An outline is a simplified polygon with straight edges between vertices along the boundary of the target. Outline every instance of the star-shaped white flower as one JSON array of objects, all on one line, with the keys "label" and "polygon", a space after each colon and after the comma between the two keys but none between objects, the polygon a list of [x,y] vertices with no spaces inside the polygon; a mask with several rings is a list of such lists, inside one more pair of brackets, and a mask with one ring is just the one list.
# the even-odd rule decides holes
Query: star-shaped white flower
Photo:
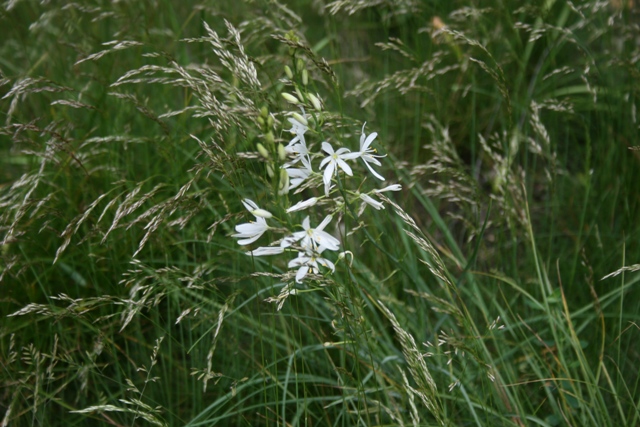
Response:
[{"label": "star-shaped white flower", "polygon": [[308,215],[302,222],[303,231],[294,232],[293,234],[282,240],[281,247],[286,247],[290,246],[294,243],[300,241],[300,245],[304,248],[311,250],[316,250],[320,247],[334,251],[339,250],[340,241],[328,233],[324,231],[324,229],[332,219],[332,215],[327,215],[323,221],[315,229],[310,227],[310,223]]},{"label": "star-shaped white flower", "polygon": [[256,221],[238,225],[234,228],[238,233],[231,236],[237,238],[242,238],[242,240],[238,240],[238,245],[248,245],[254,242],[260,238],[269,227],[267,224],[265,219],[261,217],[256,217]]},{"label": "star-shaped white flower", "polygon": [[373,132],[367,136],[364,132],[365,123],[362,128],[362,133],[360,139],[360,150],[358,154],[372,174],[377,178],[383,181],[386,180],[371,167],[370,163],[375,164],[373,165],[382,166],[378,159],[385,156],[375,155],[376,150],[369,147],[377,136],[377,132]]},{"label": "star-shaped white flower", "polygon": [[249,199],[243,199],[242,202],[245,207],[256,219],[256,221],[238,225],[235,228],[237,234],[232,235],[232,237],[241,238],[237,243],[241,245],[248,245],[254,242],[264,234],[264,233],[269,227],[266,222],[266,218],[272,218],[272,213],[260,208],[256,203]]},{"label": "star-shaped white flower", "polygon": [[354,176],[350,166],[344,161],[354,159],[360,156],[360,153],[352,152],[346,148],[342,147],[335,151],[329,143],[325,141],[326,142],[322,142],[322,150],[326,152],[329,155],[323,159],[320,165],[320,169],[326,166],[323,176],[323,180],[325,185],[325,192],[327,196],[331,185],[331,180],[335,173],[337,173],[337,168],[341,169],[349,176]]},{"label": "star-shaped white flower", "polygon": [[253,215],[257,218],[259,217],[266,218],[271,218],[272,214],[269,212],[263,209],[259,208],[259,207],[256,203],[249,199],[243,199],[242,202],[246,209]]},{"label": "star-shaped white flower", "polygon": [[303,183],[313,172],[309,163],[308,165],[303,162],[303,168],[290,168],[289,165],[284,165],[284,168],[288,175],[290,180],[289,191],[297,187]]},{"label": "star-shaped white flower", "polygon": [[288,268],[299,268],[296,274],[296,282],[300,284],[310,270],[314,274],[319,274],[319,264],[330,269],[333,273],[335,270],[335,265],[330,261],[322,257],[321,254],[325,247],[321,247],[316,251],[311,251],[299,252],[297,258],[295,258],[288,263]]}]

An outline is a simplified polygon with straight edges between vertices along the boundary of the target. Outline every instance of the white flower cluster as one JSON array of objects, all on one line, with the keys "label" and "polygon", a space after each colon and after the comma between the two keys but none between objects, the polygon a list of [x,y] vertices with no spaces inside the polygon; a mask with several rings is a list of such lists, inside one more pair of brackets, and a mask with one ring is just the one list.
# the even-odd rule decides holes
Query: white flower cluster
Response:
[{"label": "white flower cluster", "polygon": [[[371,165],[381,166],[380,158],[385,156],[378,155],[371,146],[378,133],[365,134],[363,125],[360,138],[359,151],[350,151],[346,146],[335,149],[328,141],[322,141],[320,153],[309,149],[306,139],[311,119],[302,108],[301,113],[290,113],[288,120],[292,127],[288,131],[294,136],[283,149],[284,153],[278,193],[284,195],[299,187],[314,175],[321,175],[324,186],[324,194],[318,194],[305,200],[301,200],[285,209],[287,214],[308,209],[324,199],[335,202],[333,212],[339,211],[345,204],[344,195],[349,202],[360,201],[359,216],[367,205],[379,210],[384,208],[383,203],[371,196],[381,192],[401,190],[401,185],[395,184],[365,193],[348,190],[343,181],[339,181],[338,174],[342,171],[347,177],[353,177],[353,171],[349,163],[360,159],[376,179],[385,180]],[[292,232],[270,246],[262,247],[246,252],[252,256],[278,255],[288,251],[297,251],[297,256],[288,262],[288,268],[297,269],[295,280],[300,284],[309,272],[320,274],[320,265],[334,273],[335,264],[323,256],[324,251],[340,251],[340,241],[324,230],[333,219],[333,214],[327,214],[318,226],[312,229],[310,217],[306,216],[301,224],[302,230]],[[255,242],[268,230],[281,231],[282,227],[272,228],[267,224],[267,219],[281,222],[269,212],[260,208],[253,200],[243,199],[243,205],[255,217],[255,221],[235,226],[239,245],[249,245]],[[313,171],[314,160],[319,161],[318,172]],[[342,183],[339,191],[335,189],[337,183]],[[305,188],[313,189],[312,183]]]}]

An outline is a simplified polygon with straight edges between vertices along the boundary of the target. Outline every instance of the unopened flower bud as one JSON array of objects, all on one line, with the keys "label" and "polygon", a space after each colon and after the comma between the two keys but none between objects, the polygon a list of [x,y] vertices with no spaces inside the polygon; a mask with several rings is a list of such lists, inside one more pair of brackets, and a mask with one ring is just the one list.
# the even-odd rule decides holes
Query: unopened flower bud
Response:
[{"label": "unopened flower bud", "polygon": [[284,68],[285,73],[290,80],[294,79],[293,78],[293,73],[291,69],[288,65],[285,65]]},{"label": "unopened flower bud", "polygon": [[284,146],[280,143],[277,148],[279,160],[283,163],[286,159],[286,152]]},{"label": "unopened flower bud", "polygon": [[257,120],[260,125],[260,126],[264,126],[266,122],[265,121],[263,117],[261,116],[260,115],[257,119]]},{"label": "unopened flower bud", "polygon": [[265,140],[269,145],[274,144],[275,141],[273,133],[270,131],[265,134]]},{"label": "unopened flower bud", "polygon": [[274,122],[273,116],[269,115],[267,118],[267,126],[269,129],[273,128]]},{"label": "unopened flower bud", "polygon": [[261,143],[257,143],[257,149],[260,155],[266,159],[269,159],[269,153],[266,149]]},{"label": "unopened flower bud", "polygon": [[300,58],[298,58],[296,65],[296,70],[299,71],[303,70],[305,67],[304,61]]},{"label": "unopened flower bud", "polygon": [[302,72],[302,84],[305,86],[309,85],[308,84],[308,71],[305,69],[303,69]]},{"label": "unopened flower bud", "polygon": [[261,117],[266,118],[269,114],[268,115],[268,110],[266,106],[263,106],[260,111],[260,113]]},{"label": "unopened flower bud", "polygon": [[289,93],[283,92],[282,95],[283,98],[288,102],[296,105],[300,103],[299,99]]},{"label": "unopened flower bud", "polygon": [[297,95],[299,100],[304,100],[304,97],[302,93],[297,86],[295,89],[295,91]]},{"label": "unopened flower bud", "polygon": [[278,188],[278,194],[281,195],[288,193],[289,189],[289,176],[286,170],[284,169],[280,169],[279,183]]},{"label": "unopened flower bud", "polygon": [[310,93],[306,95],[310,101],[315,109],[319,111],[323,110],[322,109],[322,105],[321,102],[318,97]]},{"label": "unopened flower bud", "polygon": [[297,112],[293,112],[292,115],[295,120],[300,123],[306,126],[308,126],[308,122],[306,118],[298,113]]},{"label": "unopened flower bud", "polygon": [[272,167],[269,163],[266,168],[269,178],[273,179],[274,175],[274,172]]},{"label": "unopened flower bud", "polygon": [[266,219],[272,218],[273,215],[269,212],[264,209],[259,208],[257,209],[251,210],[250,213],[257,217],[267,218]]}]

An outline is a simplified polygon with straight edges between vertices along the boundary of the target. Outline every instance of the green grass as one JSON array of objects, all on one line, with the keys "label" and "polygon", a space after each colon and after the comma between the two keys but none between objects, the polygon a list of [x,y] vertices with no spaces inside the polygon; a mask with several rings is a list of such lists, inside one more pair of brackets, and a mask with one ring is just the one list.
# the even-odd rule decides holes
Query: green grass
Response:
[{"label": "green grass", "polygon": [[[530,6],[508,1],[489,4],[361,1],[150,2],[94,0],[66,5],[23,1],[5,2],[0,11],[5,36],[0,44],[0,425],[371,426],[421,425],[544,426],[636,426],[640,423],[639,354],[640,165],[637,112],[640,94],[640,46],[637,39],[638,6],[630,2],[538,2]],[[285,209],[303,198],[324,195],[320,178],[300,196],[277,194],[279,182],[266,169],[279,167],[276,145],[268,144],[268,132],[285,145],[291,139],[287,112],[298,111],[282,98],[281,92],[296,93],[283,65],[293,68],[297,89],[323,98],[324,109],[307,135],[316,152],[322,140],[356,149],[363,121],[366,133],[379,132],[374,145],[383,155],[383,185],[355,161],[353,180],[341,174],[333,197],[303,213],[285,214]],[[248,257],[232,236],[235,226],[251,219],[240,202],[248,197],[280,218],[283,226],[296,231],[307,213],[316,226],[331,207],[337,210],[327,231],[340,238],[345,257],[324,253],[337,267],[297,284],[284,256]],[[367,209],[357,218],[358,204],[334,206],[330,200],[399,182],[403,192],[384,194],[385,210]],[[274,228],[249,249],[284,236]],[[269,161],[256,155],[257,142],[268,147]],[[302,85],[302,67],[309,75],[309,85]]]}]

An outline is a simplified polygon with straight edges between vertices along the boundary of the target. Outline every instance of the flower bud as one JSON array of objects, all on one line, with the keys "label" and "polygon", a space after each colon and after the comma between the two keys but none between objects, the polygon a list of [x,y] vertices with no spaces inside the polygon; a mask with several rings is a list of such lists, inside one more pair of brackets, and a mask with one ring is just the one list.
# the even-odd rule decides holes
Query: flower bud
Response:
[{"label": "flower bud", "polygon": [[293,118],[298,122],[306,126],[308,126],[308,122],[306,118],[298,113],[297,112],[293,112],[292,115]]},{"label": "flower bud", "polygon": [[272,167],[269,163],[266,168],[269,178],[273,179],[274,175],[274,172]]},{"label": "flower bud", "polygon": [[291,69],[288,65],[285,65],[284,68],[285,73],[290,80],[294,79],[293,78],[293,73]]},{"label": "flower bud", "polygon": [[263,117],[261,116],[260,115],[257,119],[257,120],[260,125],[260,126],[264,126],[265,125],[265,121]]},{"label": "flower bud", "polygon": [[297,95],[299,100],[304,100],[304,97],[302,93],[297,86],[295,89],[295,91]]},{"label": "flower bud", "polygon": [[304,61],[300,58],[298,58],[296,65],[296,70],[300,72],[300,71],[304,69],[305,67]]},{"label": "flower bud", "polygon": [[260,111],[260,113],[261,117],[266,118],[269,114],[268,115],[268,110],[266,106],[263,106]]},{"label": "flower bud", "polygon": [[286,170],[284,169],[280,169],[279,183],[278,188],[278,194],[281,195],[288,193],[289,189],[289,176]]},{"label": "flower bud", "polygon": [[302,72],[302,84],[305,86],[309,85],[308,84],[308,71],[305,69],[303,69]]},{"label": "flower bud", "polygon": [[299,99],[289,93],[283,92],[282,95],[283,98],[288,102],[296,105],[300,103]]},{"label": "flower bud", "polygon": [[261,143],[257,143],[257,149],[260,155],[266,159],[269,159],[269,153],[266,149]]},{"label": "flower bud", "polygon": [[265,134],[265,141],[269,144],[271,145],[274,144],[275,141],[273,133],[270,131]]},{"label": "flower bud", "polygon": [[313,106],[316,110],[321,111],[322,109],[322,105],[320,99],[314,95],[310,93],[306,95],[307,96]]},{"label": "flower bud", "polygon": [[267,118],[267,128],[271,129],[272,127],[273,129],[274,121],[273,116],[269,115]]},{"label": "flower bud", "polygon": [[286,159],[286,152],[284,146],[280,143],[277,148],[279,160],[283,163]]},{"label": "flower bud", "polygon": [[257,217],[261,217],[267,219],[271,218],[274,216],[272,214],[264,209],[259,208],[251,211],[250,213]]}]

